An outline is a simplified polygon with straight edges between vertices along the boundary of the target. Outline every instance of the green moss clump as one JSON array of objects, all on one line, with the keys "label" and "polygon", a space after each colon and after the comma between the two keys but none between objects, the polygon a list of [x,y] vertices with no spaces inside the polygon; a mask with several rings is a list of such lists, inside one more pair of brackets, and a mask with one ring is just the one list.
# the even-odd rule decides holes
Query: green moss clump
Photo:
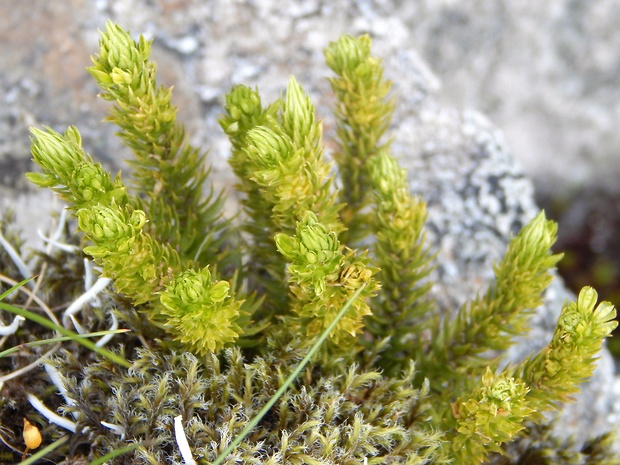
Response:
[{"label": "green moss clump", "polygon": [[[121,27],[108,22],[90,72],[113,105],[109,118],[134,154],[130,185],[107,172],[84,152],[78,130],[72,126],[64,133],[33,129],[32,152],[41,172],[27,174],[32,183],[54,190],[74,213],[81,236],[81,251],[114,283],[97,304],[79,313],[88,330],[105,329],[110,313],[133,332],[113,339],[109,346],[129,362],[118,365],[72,343],[49,363],[59,369],[60,398],[40,380],[36,394],[74,423],[75,434],[48,457],[92,460],[101,457],[114,464],[146,463],[365,464],[445,464],[518,463],[536,455],[536,463],[561,463],[571,446],[560,442],[545,430],[543,413],[559,407],[594,370],[596,355],[615,326],[615,309],[607,302],[598,304],[595,290],[584,287],[577,301],[565,304],[550,344],[517,366],[504,366],[501,356],[490,358],[488,350],[503,351],[511,345],[513,336],[528,332],[528,317],[539,304],[560,256],[551,252],[557,227],[540,213],[510,241],[504,258],[495,266],[495,283],[461,308],[454,319],[439,319],[428,296],[433,259],[423,233],[426,210],[423,200],[410,196],[406,175],[384,140],[394,107],[380,61],[370,54],[370,38],[345,36],[327,46],[325,57],[335,76],[329,79],[336,97],[338,147],[335,153],[339,182],[324,154],[321,123],[305,91],[292,77],[282,98],[264,107],[258,91],[238,85],[226,96],[225,113],[218,121],[232,143],[231,166],[238,178],[244,211],[233,221],[224,218],[220,193],[202,195],[208,175],[204,152],[188,144],[171,101],[171,90],[156,85],[155,66],[149,59],[150,43],[142,38],[136,43]],[[620,463],[612,451],[609,435],[585,444],[576,463],[603,464]],[[221,455],[283,385],[289,388],[231,452]],[[327,336],[317,355],[289,386],[286,379],[318,339]],[[59,427],[34,416],[52,438],[61,435]],[[48,275],[42,290],[55,288],[54,277]],[[18,344],[22,333],[11,337]]]}]

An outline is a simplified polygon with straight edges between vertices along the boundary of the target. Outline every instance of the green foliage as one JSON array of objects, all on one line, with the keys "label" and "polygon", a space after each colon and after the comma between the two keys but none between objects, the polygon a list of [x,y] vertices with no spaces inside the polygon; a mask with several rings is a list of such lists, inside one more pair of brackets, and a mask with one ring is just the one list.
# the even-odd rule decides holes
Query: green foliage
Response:
[{"label": "green foliage", "polygon": [[274,252],[275,248],[273,240],[275,232],[294,233],[297,224],[308,211],[315,212],[326,227],[338,233],[343,229],[338,216],[339,205],[335,204],[335,195],[330,189],[333,176],[329,174],[330,166],[323,158],[323,149],[321,141],[322,126],[316,121],[313,105],[296,80],[291,77],[284,99],[278,101],[263,110],[257,93],[243,86],[236,86],[227,97],[226,114],[220,120],[220,125],[230,137],[233,148],[231,166],[240,180],[240,188],[247,196],[244,202],[248,216],[252,221],[245,228],[251,235],[254,244],[252,258],[254,272],[250,271],[249,282],[263,287],[267,292],[266,304],[271,310],[270,315],[287,312],[286,293],[282,292],[282,286],[286,284],[285,270],[286,260]]},{"label": "green foliage", "polygon": [[[72,126],[64,133],[33,129],[32,154],[41,171],[27,175],[36,185],[52,189],[71,206],[83,237],[83,250],[115,284],[102,303],[101,312],[112,312],[136,332],[116,338],[116,350],[132,363],[129,369],[81,350],[64,350],[54,360],[66,389],[62,410],[75,417],[76,429],[72,445],[59,452],[76,459],[106,456],[114,464],[187,462],[187,453],[202,463],[212,463],[270,400],[314,341],[328,335],[317,360],[310,364],[269,412],[221,463],[292,464],[440,464],[523,463],[512,445],[527,440],[527,454],[545,454],[553,441],[541,425],[543,412],[559,407],[592,373],[598,351],[615,326],[613,307],[586,287],[575,303],[566,303],[550,345],[517,366],[503,366],[502,353],[516,336],[528,332],[528,318],[539,304],[560,256],[550,253],[557,227],[541,213],[510,241],[504,259],[495,266],[495,282],[452,317],[439,318],[428,296],[433,257],[424,236],[425,203],[410,194],[406,176],[384,138],[394,107],[380,61],[370,55],[370,38],[343,37],[325,49],[326,63],[337,75],[329,80],[336,97],[338,179],[323,154],[322,128],[309,97],[292,77],[282,98],[264,107],[258,91],[236,85],[226,97],[225,113],[218,122],[232,143],[230,164],[239,181],[243,210],[234,223],[224,219],[220,194],[202,195],[208,175],[203,153],[187,143],[171,102],[171,90],[156,86],[155,65],[149,61],[150,43],[141,38],[137,43],[120,27],[109,23],[102,35],[100,52],[89,70],[113,105],[109,119],[133,153],[131,187],[96,164],[83,150],[78,130]],[[602,437],[583,447],[590,464],[620,463],[611,451],[611,439]],[[180,452],[179,433],[173,425],[179,417],[191,451]],[[50,389],[38,392],[50,403]],[[88,452],[72,446],[88,442]]]},{"label": "green foliage", "polygon": [[388,150],[389,144],[381,140],[390,123],[394,106],[394,100],[385,100],[390,88],[390,82],[383,79],[383,69],[380,60],[370,55],[371,40],[367,35],[357,38],[343,36],[336,42],[331,43],[325,50],[326,63],[338,76],[328,79],[339,103],[335,109],[339,147],[334,156],[339,168],[342,185],[339,196],[344,205],[342,218],[347,229],[345,241],[354,245],[370,232],[365,225],[368,221],[359,213],[370,201],[367,196],[368,176],[368,162],[382,150]]},{"label": "green foliage", "polygon": [[479,460],[490,451],[500,451],[500,445],[508,441],[522,429],[524,420],[533,414],[534,410],[526,402],[528,387],[523,381],[508,377],[504,374],[495,375],[488,367],[486,372],[482,377],[482,385],[474,389],[472,393],[464,399],[459,398],[452,406],[457,425],[456,429],[449,447],[457,463],[466,463],[470,460]]},{"label": "green foliage", "polygon": [[522,378],[531,386],[531,396],[541,410],[547,405],[552,406],[558,402],[569,399],[569,395],[578,391],[578,385],[591,376],[594,369],[594,362],[603,345],[604,338],[608,337],[617,325],[615,308],[608,302],[603,302],[596,306],[598,296],[594,289],[587,287],[580,292],[577,302],[571,302],[565,305],[560,316],[551,341],[541,352],[523,362],[515,371]]},{"label": "green foliage", "polygon": [[454,381],[475,370],[481,375],[489,362],[488,358],[479,358],[480,354],[487,350],[505,350],[513,341],[506,335],[520,335],[528,330],[528,317],[535,308],[542,304],[542,293],[552,280],[550,272],[562,256],[550,254],[550,248],[555,240],[556,226],[553,222],[546,220],[542,211],[510,241],[505,255],[501,262],[495,266],[495,281],[484,294],[467,303],[459,312],[454,319],[435,320],[434,338],[428,351],[420,356],[419,362],[424,373],[431,372],[434,379]]},{"label": "green foliage", "polygon": [[[103,361],[86,366],[66,352],[59,361],[61,370],[74,376],[68,383],[69,398],[75,403],[66,410],[78,413],[78,430],[88,426],[87,436],[94,446],[93,453],[102,455],[127,444],[119,435],[103,433],[100,421],[123,425],[127,436],[142,444],[136,452],[127,455],[122,463],[168,463],[166,457],[179,457],[171,426],[173,417],[181,413],[186,425],[186,434],[195,456],[210,464],[244,427],[248,420],[267,402],[283,382],[283,377],[301,357],[301,351],[290,352],[288,357],[267,354],[248,363],[236,347],[224,351],[221,358],[212,354],[201,360],[188,353],[140,350],[132,367],[115,374],[118,369]],[[429,386],[413,387],[413,365],[398,378],[384,378],[379,372],[346,365],[341,359],[326,365],[308,367],[305,379],[300,379],[278,402],[272,412],[223,463],[287,464],[362,463],[365,456],[371,464],[430,464],[442,442],[440,432],[425,429],[425,402]]]},{"label": "green foliage", "polygon": [[136,44],[129,34],[117,25],[108,23],[102,36],[99,56],[93,59],[93,65],[89,70],[102,89],[101,97],[114,103],[107,121],[116,124],[120,129],[118,134],[133,152],[135,160],[128,160],[133,169],[133,184],[145,203],[142,207],[150,218],[159,220],[150,232],[157,241],[171,244],[178,252],[182,260],[194,260],[205,264],[218,262],[222,258],[219,253],[222,239],[217,237],[225,225],[221,220],[221,197],[203,199],[202,187],[209,171],[204,164],[204,155],[185,141],[184,128],[176,122],[176,109],[171,103],[171,89],[157,86],[155,64],[149,61],[150,43],[142,38]]},{"label": "green foliage", "polygon": [[[162,312],[168,319],[168,323],[174,327],[179,335],[179,341],[191,348],[198,353],[218,350],[218,344],[234,342],[241,330],[234,322],[238,317],[240,313],[241,302],[228,299],[230,286],[226,281],[213,282],[208,267],[198,271],[187,270],[177,275],[161,294]],[[206,338],[200,333],[206,333]]]},{"label": "green foliage", "polygon": [[424,280],[431,270],[429,249],[425,242],[424,223],[426,216],[426,208],[424,202],[411,196],[404,170],[399,167],[397,160],[386,152],[382,151],[368,163],[371,185],[374,192],[374,218],[372,230],[376,241],[373,250],[376,262],[380,269],[381,291],[372,308],[372,316],[369,320],[369,327],[377,337],[390,337],[390,343],[383,352],[384,368],[395,374],[415,355],[423,331],[427,330],[432,303],[424,297],[432,286],[430,282]]},{"label": "green foliage", "polygon": [[290,263],[288,270],[290,275],[291,289],[295,299],[290,303],[294,318],[285,320],[289,329],[295,333],[300,333],[310,341],[316,338],[334,319],[338,312],[359,288],[364,287],[362,294],[352,302],[352,309],[338,324],[331,336],[333,343],[341,346],[341,354],[345,346],[353,346],[363,327],[363,317],[371,314],[367,301],[374,293],[378,285],[372,277],[374,270],[368,264],[369,260],[366,256],[356,257],[355,252],[347,249],[341,249],[336,233],[327,229],[312,212],[307,212],[305,216],[297,225],[296,233],[293,237],[280,232],[275,238],[277,249]]}]

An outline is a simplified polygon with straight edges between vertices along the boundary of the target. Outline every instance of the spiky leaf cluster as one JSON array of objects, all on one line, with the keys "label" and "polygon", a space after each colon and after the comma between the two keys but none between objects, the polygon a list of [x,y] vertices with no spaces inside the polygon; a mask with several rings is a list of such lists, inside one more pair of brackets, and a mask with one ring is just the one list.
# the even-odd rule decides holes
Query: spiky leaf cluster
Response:
[{"label": "spiky leaf cluster", "polygon": [[244,86],[236,86],[226,97],[226,114],[220,118],[220,125],[229,136],[233,149],[230,163],[240,180],[239,188],[247,196],[242,201],[251,220],[245,228],[251,235],[253,244],[251,248],[252,268],[248,270],[248,280],[251,286],[265,289],[269,296],[266,305],[271,307],[272,315],[286,313],[286,293],[282,293],[282,285],[286,285],[285,269],[286,263],[284,258],[275,252],[274,234],[282,232],[291,234],[308,211],[315,212],[326,227],[336,232],[342,231],[334,193],[331,189],[333,177],[330,173],[330,165],[323,159],[322,129],[309,98],[295,79],[291,77],[284,97],[263,110],[258,93]]},{"label": "spiky leaf cluster", "polygon": [[[29,179],[40,186],[49,187],[70,203],[77,216],[79,228],[92,243],[83,249],[102,267],[104,275],[113,279],[118,292],[129,297],[136,306],[146,304],[152,321],[176,334],[177,339],[194,345],[198,352],[220,348],[239,337],[241,331],[234,323],[243,299],[227,298],[225,302],[225,311],[220,315],[223,305],[220,300],[207,301],[203,300],[198,319],[194,302],[190,301],[175,305],[162,305],[161,294],[175,276],[188,268],[192,261],[184,261],[179,252],[171,243],[158,240],[153,228],[145,228],[148,220],[145,212],[137,207],[143,205],[138,198],[130,195],[119,177],[114,180],[99,164],[95,164],[82,148],[80,135],[76,128],[71,127],[62,135],[48,128],[47,131],[33,130],[32,154],[42,169],[42,173],[28,173]],[[227,282],[213,279],[209,282],[215,286],[228,286]],[[191,325],[185,326],[179,322],[188,320],[190,314],[192,319]],[[221,325],[223,315],[228,316],[227,325]],[[192,330],[190,338],[187,331],[190,326]],[[160,219],[163,223],[166,228],[166,219]]]},{"label": "spiky leaf cluster", "polygon": [[396,372],[416,352],[417,340],[428,326],[428,321],[432,305],[425,296],[431,288],[431,283],[424,280],[431,270],[429,249],[425,241],[424,222],[426,218],[426,207],[424,201],[411,196],[405,173],[395,158],[385,151],[381,151],[378,155],[369,160],[368,167],[370,182],[374,192],[374,217],[372,223],[372,231],[375,237],[374,254],[377,264],[380,268],[381,291],[373,306],[372,316],[369,320],[369,325],[378,337],[390,337],[390,343],[383,353],[386,368]]},{"label": "spiky leaf cluster", "polygon": [[196,353],[216,352],[221,345],[235,342],[243,330],[235,322],[240,315],[241,302],[230,297],[230,284],[225,281],[214,282],[207,266],[203,269],[198,271],[189,269],[175,276],[161,294],[162,314],[168,317],[167,325],[174,327],[178,335],[178,340]]},{"label": "spiky leaf cluster", "polygon": [[364,224],[366,221],[360,211],[370,202],[367,195],[370,191],[365,189],[369,183],[368,162],[382,151],[387,151],[390,144],[382,139],[390,124],[395,102],[386,98],[392,83],[383,78],[383,68],[380,60],[371,55],[371,40],[367,35],[356,38],[345,35],[335,42],[330,43],[324,52],[327,64],[338,76],[328,79],[338,101],[335,111],[339,146],[334,156],[341,173],[342,188],[340,192],[341,200],[344,205],[342,216],[343,221],[348,230],[345,237],[345,241],[354,245],[369,232]]},{"label": "spiky leaf cluster", "polygon": [[295,298],[291,301],[291,309],[294,316],[287,321],[292,332],[300,332],[310,341],[316,338],[328,327],[340,310],[359,288],[364,287],[362,294],[351,303],[352,309],[338,323],[332,337],[334,343],[343,346],[352,346],[363,327],[363,317],[372,314],[366,300],[373,295],[378,286],[372,276],[375,270],[368,265],[369,259],[364,256],[358,258],[352,250],[342,250],[336,233],[322,224],[312,212],[308,212],[297,225],[296,234],[292,236],[282,233],[275,236],[276,245],[281,254],[290,261],[289,269],[292,292]]},{"label": "spiky leaf cluster", "polygon": [[448,446],[457,463],[481,463],[483,458],[490,452],[499,452],[501,444],[508,442],[524,427],[523,422],[535,411],[526,401],[528,386],[521,380],[512,378],[502,374],[496,375],[488,367],[486,373],[482,377],[482,384],[474,389],[466,398],[460,398],[451,406],[455,420],[458,425]]},{"label": "spiky leaf cluster", "polygon": [[571,395],[578,391],[578,385],[592,375],[597,354],[601,351],[604,340],[617,327],[616,310],[609,302],[602,302],[597,305],[598,294],[591,287],[584,287],[579,295],[577,302],[567,303],[563,308],[550,343],[536,355],[523,362],[515,371],[530,385],[532,390],[530,397],[535,399],[541,411],[547,405],[551,407],[556,406],[558,402],[569,400]]},{"label": "spiky leaf cluster", "polygon": [[542,302],[542,294],[552,279],[551,271],[562,255],[551,253],[550,249],[555,240],[557,226],[541,212],[512,239],[503,258],[495,267],[495,281],[484,294],[466,303],[454,319],[436,320],[435,335],[429,349],[421,357],[420,362],[425,366],[423,371],[431,373],[439,380],[457,380],[473,369],[481,370],[489,363],[488,359],[478,356],[488,350],[504,350],[512,344],[512,336],[524,334],[528,329],[528,317]]},{"label": "spiky leaf cluster", "polygon": [[171,88],[159,87],[156,81],[156,64],[149,60],[151,43],[142,37],[135,43],[130,34],[115,24],[108,22],[101,39],[99,56],[93,58],[93,66],[88,69],[102,89],[101,97],[114,103],[107,120],[121,128],[118,134],[132,151],[135,158],[129,162],[133,169],[133,184],[145,203],[142,207],[153,221],[153,228],[150,232],[159,241],[172,244],[183,260],[197,260],[204,264],[231,258],[221,254],[222,241],[221,232],[226,226],[226,222],[221,220],[221,198],[210,196],[203,198],[203,188],[209,170],[204,163],[204,155],[196,148],[186,142],[184,127],[176,122],[177,109],[171,104]]}]

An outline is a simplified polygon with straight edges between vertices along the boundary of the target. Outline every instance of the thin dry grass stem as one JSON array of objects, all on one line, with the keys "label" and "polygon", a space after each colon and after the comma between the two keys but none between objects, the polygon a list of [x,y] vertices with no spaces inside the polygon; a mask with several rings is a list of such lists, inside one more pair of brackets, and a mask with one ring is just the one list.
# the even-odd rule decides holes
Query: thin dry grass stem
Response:
[{"label": "thin dry grass stem", "polygon": [[40,367],[40,365],[44,359],[48,358],[60,349],[62,343],[58,343],[36,360],[25,366],[19,369],[2,376],[0,376],[0,387],[7,381],[18,377],[23,375],[36,368]]},{"label": "thin dry grass stem", "polygon": [[[35,294],[35,290],[31,290],[23,286],[18,288],[18,291],[23,292],[27,295],[29,300],[27,302],[23,307],[26,308],[34,301],[45,313],[49,318],[52,322],[59,326],[61,325],[60,321],[58,320],[53,312],[47,304],[39,297]],[[19,282],[7,276],[0,274],[0,281],[4,282],[12,286],[16,286]]]}]

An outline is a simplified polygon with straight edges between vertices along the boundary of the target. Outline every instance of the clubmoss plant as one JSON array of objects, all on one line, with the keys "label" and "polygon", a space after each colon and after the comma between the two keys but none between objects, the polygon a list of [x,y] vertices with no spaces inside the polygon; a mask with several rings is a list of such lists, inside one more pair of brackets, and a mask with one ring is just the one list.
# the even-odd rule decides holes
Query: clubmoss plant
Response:
[{"label": "clubmoss plant", "polygon": [[[149,60],[150,43],[141,37],[136,43],[121,27],[109,22],[102,34],[100,50],[89,70],[112,105],[108,120],[119,127],[119,135],[134,154],[130,184],[107,172],[84,151],[78,129],[72,126],[62,134],[49,128],[32,130],[32,154],[41,171],[27,175],[36,185],[54,190],[77,218],[79,252],[54,252],[86,259],[85,271],[95,266],[114,285],[98,293],[80,312],[80,325],[92,332],[108,328],[110,315],[132,331],[105,342],[118,358],[104,357],[71,342],[45,361],[53,387],[42,374],[32,389],[42,404],[62,415],[74,432],[49,455],[49,460],[104,460],[116,464],[150,463],[339,464],[441,464],[522,463],[535,456],[539,464],[564,463],[573,445],[553,437],[543,413],[559,408],[593,372],[597,353],[615,326],[615,309],[587,287],[574,302],[565,304],[550,344],[518,365],[504,365],[501,354],[516,336],[528,332],[528,317],[539,304],[560,256],[550,253],[557,227],[540,213],[511,240],[503,260],[495,266],[495,282],[451,317],[440,318],[428,296],[433,259],[424,234],[425,202],[410,195],[406,176],[385,139],[395,102],[388,99],[390,83],[384,79],[381,61],[370,54],[370,38],[345,36],[327,46],[324,57],[336,76],[329,79],[335,94],[338,144],[335,171],[325,157],[321,123],[301,85],[292,77],[282,98],[264,107],[257,90],[236,85],[226,97],[224,114],[219,121],[232,146],[230,164],[239,180],[243,211],[234,219],[224,217],[222,195],[208,189],[204,152],[188,144],[171,101],[171,91],[156,84],[156,65]],[[620,463],[611,450],[612,436],[606,435],[586,443],[572,463],[605,464]],[[63,437],[62,426],[39,405],[38,413],[23,406],[48,443]],[[288,388],[230,452],[222,454],[282,386]],[[314,343],[327,335],[316,356],[290,385],[287,378]],[[41,294],[58,299],[53,273],[41,282]],[[24,342],[29,324],[9,340],[16,345]],[[4,400],[0,414],[6,418],[11,410]],[[51,253],[39,261],[54,267]],[[13,266],[2,264],[6,273],[17,273]],[[67,324],[79,328],[73,312]],[[83,269],[73,267],[76,281]],[[26,402],[15,390],[15,402]]]}]

